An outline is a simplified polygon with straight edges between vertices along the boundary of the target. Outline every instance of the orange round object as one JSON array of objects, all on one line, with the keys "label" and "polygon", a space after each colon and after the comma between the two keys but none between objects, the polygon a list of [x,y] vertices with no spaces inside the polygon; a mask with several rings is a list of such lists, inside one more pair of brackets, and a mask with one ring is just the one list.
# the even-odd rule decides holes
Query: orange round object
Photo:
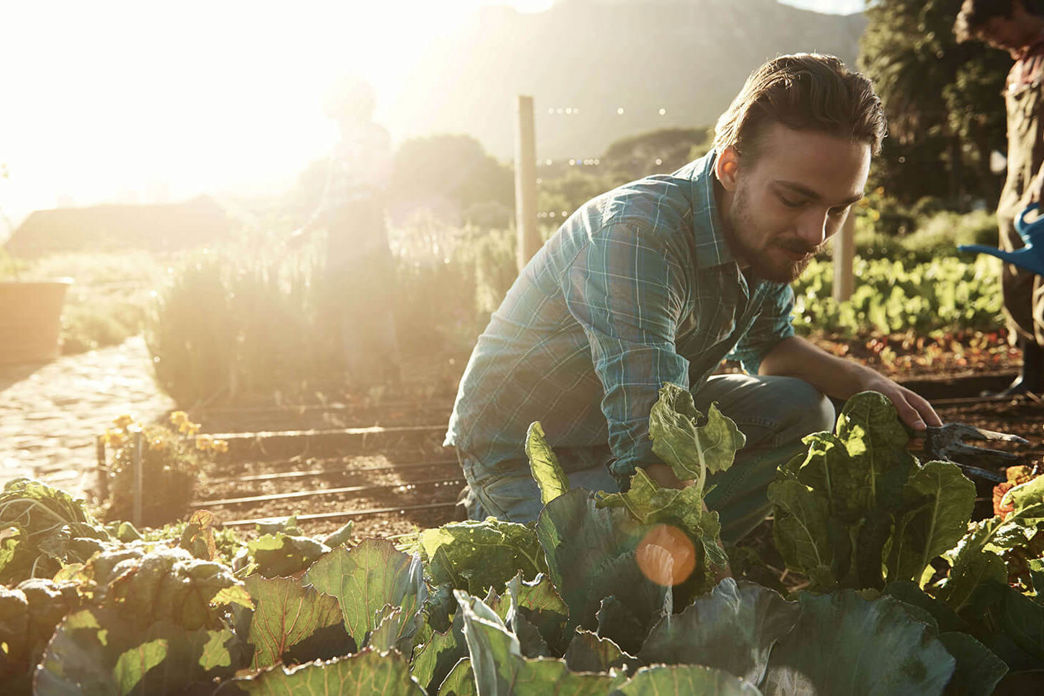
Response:
[{"label": "orange round object", "polygon": [[696,561],[696,551],[693,543],[683,531],[671,525],[659,524],[650,529],[639,544],[636,553],[636,559],[640,569],[649,580],[663,586],[671,586],[680,584],[689,578],[695,569]]}]

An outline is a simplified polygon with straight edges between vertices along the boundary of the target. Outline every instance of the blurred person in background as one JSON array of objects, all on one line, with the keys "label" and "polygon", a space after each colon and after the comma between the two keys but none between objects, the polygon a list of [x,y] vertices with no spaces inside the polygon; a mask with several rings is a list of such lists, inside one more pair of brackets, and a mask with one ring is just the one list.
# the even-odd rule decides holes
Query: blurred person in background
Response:
[{"label": "blurred person in background", "polygon": [[[1009,73],[1004,94],[1007,114],[1008,151],[1006,180],[997,208],[1001,248],[1010,251],[1022,248],[1024,243],[1014,226],[1015,219],[1028,204],[1041,202],[1044,191],[1044,17],[1030,12],[1023,0],[964,0],[953,29],[959,42],[975,39],[1009,52],[1015,61]],[[1021,347],[1023,361],[1020,375],[999,395],[1012,396],[1028,392],[1039,393],[1044,389],[1044,280],[1038,275],[1005,263],[1002,273],[1002,286],[1006,321],[1010,339]]]},{"label": "blurred person in background", "polygon": [[[867,389],[889,396],[906,425],[918,431],[941,422],[927,401],[867,367],[829,354],[794,334],[792,282],[843,223],[853,204],[862,198],[872,156],[879,151],[886,127],[881,104],[868,80],[829,56],[801,54],[776,58],[755,71],[717,125],[713,151],[672,174],[647,177],[605,193],[579,207],[523,269],[478,341],[461,380],[445,443],[455,446],[469,488],[464,501],[473,520],[489,515],[519,523],[535,519],[542,506],[523,448],[528,426],[538,419],[572,486],[614,492],[626,486],[638,466],[665,488],[687,486],[652,451],[648,417],[662,385],[669,382],[690,390],[702,413],[714,401],[747,437],[732,467],[708,479],[707,506],[719,512],[724,540],[734,542],[759,524],[770,508],[766,492],[779,466],[806,448],[800,440],[809,433],[833,429],[836,414],[829,397],[844,399]],[[725,357],[739,361],[747,374],[714,374]]]},{"label": "blurred person in background", "polygon": [[291,234],[291,246],[298,246],[317,229],[326,230],[322,309],[323,323],[339,341],[345,370],[347,392],[364,396],[380,385],[397,385],[401,379],[392,292],[395,281],[395,265],[389,246],[385,218],[385,196],[392,169],[390,138],[386,130],[372,120],[375,103],[373,88],[365,81],[352,75],[337,80],[326,96],[323,110],[337,125],[340,137],[328,161],[325,185],[318,205],[307,222]]}]

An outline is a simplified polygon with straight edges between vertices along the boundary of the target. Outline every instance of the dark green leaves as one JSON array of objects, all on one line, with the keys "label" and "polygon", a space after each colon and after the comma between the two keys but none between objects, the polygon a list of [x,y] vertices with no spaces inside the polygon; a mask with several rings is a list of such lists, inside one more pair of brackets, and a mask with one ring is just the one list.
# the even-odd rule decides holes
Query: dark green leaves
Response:
[{"label": "dark green leaves", "polygon": [[[94,552],[103,549],[101,542],[112,538],[86,510],[82,500],[76,500],[63,491],[31,479],[17,478],[6,483],[0,495],[0,530],[8,530],[0,541],[0,583],[15,584],[30,577],[50,577],[65,563],[86,561]],[[94,543],[77,544],[80,538]]]},{"label": "dark green leaves", "polygon": [[617,680],[609,675],[571,673],[563,660],[542,658],[528,659],[523,657],[517,636],[509,630],[497,614],[480,600],[457,591],[456,593],[464,619],[464,632],[467,640],[471,663],[479,693],[491,696],[512,696],[516,694],[536,694],[548,692],[565,696],[600,696],[608,692]]},{"label": "dark green leaves", "polygon": [[611,637],[625,648],[642,639],[669,601],[670,588],[656,585],[643,574],[637,562],[637,550],[646,530],[623,508],[599,508],[593,496],[582,490],[574,489],[555,499],[541,511],[537,524],[537,533],[546,555],[551,578],[569,609],[571,625],[598,630],[599,635]]},{"label": "dark green leaves", "polygon": [[638,655],[643,663],[696,664],[718,668],[742,677],[753,685],[761,682],[768,664],[770,652],[776,643],[790,632],[798,618],[800,611],[797,605],[786,601],[776,593],[760,586],[747,583],[738,585],[730,578],[721,582],[710,595],[698,599],[681,613],[661,621],[653,629]]},{"label": "dark green leaves", "polygon": [[86,609],[69,615],[59,627],[37,670],[34,693],[44,696],[84,694],[141,695],[182,693],[192,685],[205,684],[213,678],[229,678],[244,662],[243,645],[230,631],[186,630],[167,621],[156,622],[144,630],[111,609]]},{"label": "dark green leaves", "polygon": [[888,597],[866,600],[853,591],[846,590],[828,595],[802,594],[799,599],[801,614],[796,626],[773,650],[762,691],[767,696],[777,694],[825,695],[830,694],[918,695],[941,694],[954,671],[955,661],[938,639],[931,636],[926,625],[913,619],[901,603]]},{"label": "dark green leaves", "polygon": [[282,532],[277,532],[263,535],[247,543],[251,558],[256,565],[256,571],[265,577],[288,576],[306,569],[325,553],[330,550],[328,546],[312,538],[298,535],[292,535]]},{"label": "dark green leaves", "polygon": [[975,488],[953,463],[937,461],[922,466],[905,450],[909,438],[890,400],[875,392],[864,392],[851,397],[839,418],[835,434],[819,433],[807,436],[808,456],[783,468],[767,494],[775,507],[774,539],[789,568],[809,576],[814,589],[881,587],[888,581],[919,580],[931,561],[957,544],[969,522],[975,497]]},{"label": "dark green leaves", "polygon": [[717,696],[762,696],[757,688],[737,677],[721,670],[697,665],[649,666],[639,670],[635,676],[618,689],[611,692],[611,696],[643,696],[647,694],[656,694],[660,696],[687,696],[691,694],[713,694]]}]

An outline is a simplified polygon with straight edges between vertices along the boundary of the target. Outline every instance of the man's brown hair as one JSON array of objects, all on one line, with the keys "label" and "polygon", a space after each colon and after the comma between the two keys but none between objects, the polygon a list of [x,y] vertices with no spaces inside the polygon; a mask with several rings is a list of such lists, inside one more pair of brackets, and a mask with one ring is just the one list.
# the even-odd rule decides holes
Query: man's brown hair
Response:
[{"label": "man's brown hair", "polygon": [[979,31],[994,17],[1011,18],[1014,8],[1014,0],[964,0],[954,25],[954,32],[958,43],[978,38]]},{"label": "man's brown hair", "polygon": [[886,120],[881,102],[868,79],[859,73],[849,71],[841,60],[832,56],[805,53],[778,57],[766,63],[752,73],[726,112],[719,118],[715,130],[714,148],[719,153],[729,146],[734,147],[742,160],[752,161],[757,158],[760,136],[768,124],[778,123],[795,130],[812,130],[868,143],[874,155],[878,153],[887,130]]}]

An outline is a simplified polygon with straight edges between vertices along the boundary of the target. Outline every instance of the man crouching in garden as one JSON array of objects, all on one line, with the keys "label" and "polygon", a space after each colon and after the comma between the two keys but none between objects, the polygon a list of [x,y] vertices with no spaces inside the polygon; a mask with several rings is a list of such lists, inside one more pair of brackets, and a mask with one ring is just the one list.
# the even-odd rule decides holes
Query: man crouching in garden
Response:
[{"label": "man crouching in garden", "polygon": [[[717,125],[713,151],[670,175],[651,176],[610,191],[581,206],[527,264],[479,339],[462,378],[445,443],[455,446],[470,489],[469,516],[522,522],[535,519],[542,504],[523,449],[528,426],[538,419],[572,486],[616,492],[640,466],[662,486],[685,486],[652,452],[648,416],[664,382],[688,388],[702,413],[713,402],[739,426],[747,441],[731,468],[711,478],[707,505],[720,513],[723,539],[733,542],[755,527],[770,509],[765,492],[778,467],[797,452],[803,435],[833,428],[835,412],[827,396],[842,399],[871,388],[890,397],[905,424],[917,430],[941,423],[928,401],[864,366],[832,356],[794,334],[790,318],[795,298],[789,285],[844,221],[852,205],[862,197],[872,155],[878,153],[886,128],[882,107],[868,80],[829,56],[802,54],[776,58],[755,71]],[[724,358],[738,360],[748,374],[712,375]]]}]

